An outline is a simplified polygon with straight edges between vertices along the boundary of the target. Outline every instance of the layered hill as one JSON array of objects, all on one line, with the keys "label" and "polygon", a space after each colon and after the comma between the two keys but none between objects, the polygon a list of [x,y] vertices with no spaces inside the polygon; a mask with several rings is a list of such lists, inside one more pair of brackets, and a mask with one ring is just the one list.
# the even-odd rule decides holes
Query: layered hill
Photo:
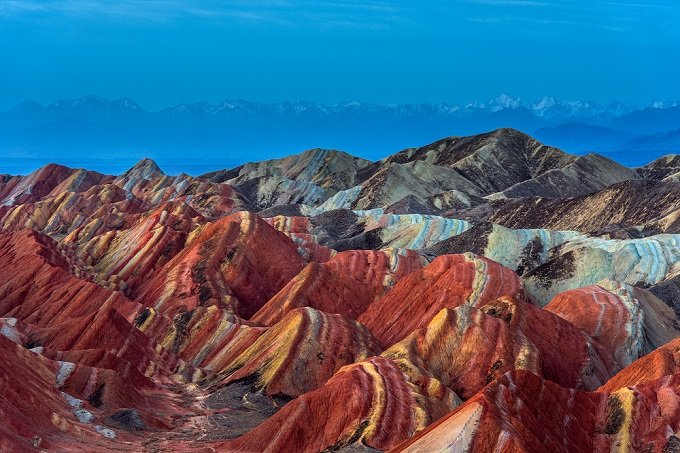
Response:
[{"label": "layered hill", "polygon": [[0,451],[303,451],[491,451],[536,452],[675,451],[680,445],[680,344],[680,195],[675,155],[632,170],[598,155],[575,156],[542,144],[517,130],[501,129],[477,136],[449,138],[372,162],[338,151],[316,149],[280,159],[250,163],[197,177],[166,175],[154,161],[146,158],[119,176],[51,164],[25,176],[0,177]]},{"label": "layered hill", "polygon": [[[230,171],[210,173],[203,176],[214,181],[232,183],[263,208],[270,208],[275,205],[298,204],[321,206],[324,210],[342,208],[359,209],[425,207],[433,212],[442,212],[452,208],[469,207],[481,202],[484,196],[495,198],[514,198],[531,196],[558,197],[584,195],[604,188],[612,184],[641,177],[635,170],[629,169],[599,155],[575,156],[541,144],[529,136],[513,129],[500,129],[490,133],[467,137],[451,137],[420,148],[407,149],[374,163],[367,162],[336,151],[312,150],[293,157],[245,165]],[[277,194],[279,190],[285,191],[285,198]]]}]

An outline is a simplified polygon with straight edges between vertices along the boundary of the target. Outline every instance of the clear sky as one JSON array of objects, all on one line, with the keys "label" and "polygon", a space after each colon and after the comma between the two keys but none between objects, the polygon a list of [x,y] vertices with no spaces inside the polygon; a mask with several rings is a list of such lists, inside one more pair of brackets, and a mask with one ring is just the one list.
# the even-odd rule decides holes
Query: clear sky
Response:
[{"label": "clear sky", "polygon": [[239,98],[263,102],[306,100],[330,103],[352,100],[380,103],[443,102],[460,103],[491,98],[503,93],[531,99],[547,95],[568,99],[616,100],[639,102],[680,99],[680,2],[676,0],[425,0],[413,1],[301,0],[200,1],[194,0],[0,0],[0,111],[29,98],[45,104],[58,99],[93,94],[110,98],[129,97],[151,110],[182,102],[215,101]]}]

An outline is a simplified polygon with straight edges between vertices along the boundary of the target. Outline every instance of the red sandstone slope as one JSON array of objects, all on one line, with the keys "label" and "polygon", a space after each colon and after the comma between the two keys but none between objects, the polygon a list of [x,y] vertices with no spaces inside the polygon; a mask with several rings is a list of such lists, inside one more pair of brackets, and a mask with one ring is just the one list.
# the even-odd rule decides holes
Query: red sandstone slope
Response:
[{"label": "red sandstone slope", "polygon": [[600,285],[591,286],[568,291],[558,294],[545,308],[570,322],[604,345],[617,359],[623,368],[631,363],[641,355],[644,345],[644,336],[643,313],[640,304],[633,296],[630,289],[615,282],[604,282]]},{"label": "red sandstone slope", "polygon": [[319,389],[305,394],[289,403],[272,417],[242,437],[216,447],[215,451],[282,451],[313,452],[353,445],[359,443],[381,450],[389,448],[406,439],[441,416],[456,404],[455,395],[435,380],[423,376],[417,381],[410,381],[393,361],[378,356],[344,367]]},{"label": "red sandstone slope", "polygon": [[[78,263],[69,262],[75,257],[66,250],[59,251],[52,240],[36,232],[24,231],[11,234],[0,233],[0,290],[4,296],[2,316],[11,316],[0,322],[0,360],[4,360],[1,377],[3,400],[3,420],[15,420],[19,425],[0,424],[0,445],[7,445],[10,451],[29,450],[31,445],[62,451],[80,451],[78,444],[85,443],[94,449],[129,448],[122,445],[130,428],[129,423],[148,429],[168,429],[177,424],[175,418],[188,411],[182,395],[171,389],[177,372],[186,373],[185,366],[134,326],[126,318],[133,318],[142,307],[122,295],[77,278],[70,273],[79,270]],[[47,417],[50,426],[46,427],[41,417]],[[166,323],[159,319],[159,328]],[[51,410],[40,405],[52,405]]]},{"label": "red sandstone slope", "polygon": [[75,258],[66,251],[62,253],[57,250],[57,245],[52,239],[35,232],[28,230],[11,234],[0,232],[0,294],[4,295],[0,301],[0,316],[17,318],[23,321],[41,326],[56,323],[80,316],[91,315],[104,305],[112,306],[126,314],[135,311],[139,305],[130,301],[121,294],[107,290],[93,283],[74,277],[69,271],[78,272],[80,264],[74,261],[68,261]]},{"label": "red sandstone slope", "polygon": [[591,393],[565,388],[525,371],[514,371],[507,374],[430,427],[392,450],[398,452],[442,451],[539,453],[544,452],[561,453],[582,452],[639,451],[664,453],[676,451],[680,443],[674,433],[680,429],[680,411],[677,403],[680,398],[680,375],[674,375],[611,392],[601,391]]},{"label": "red sandstone slope", "polygon": [[36,201],[53,193],[61,193],[66,191],[79,192],[85,191],[94,185],[109,182],[112,178],[98,173],[84,170],[77,170],[54,164],[49,164],[26,176],[20,177],[14,177],[5,182],[0,183],[0,205],[20,205],[24,203]]},{"label": "red sandstone slope", "polygon": [[274,229],[258,216],[248,212],[240,212],[211,223],[204,224],[192,233],[187,245],[164,266],[161,272],[156,273],[146,280],[140,289],[137,299],[158,310],[172,315],[204,305],[216,305],[248,319],[303,268],[304,262],[297,253],[294,244],[284,235]]},{"label": "red sandstone slope", "polygon": [[[3,314],[19,317],[17,336],[21,344],[42,345],[45,356],[60,361],[54,371],[60,390],[84,402],[89,412],[101,423],[123,410],[134,409],[144,429],[168,430],[177,425],[176,415],[201,412],[184,404],[170,383],[175,379],[202,380],[205,392],[240,381],[253,382],[267,394],[298,396],[261,426],[226,444],[198,443],[190,447],[253,451],[267,447],[305,451],[362,443],[380,449],[391,448],[433,422],[457,404],[456,392],[485,408],[473,440],[482,452],[491,442],[529,452],[537,447],[536,439],[543,435],[550,447],[558,422],[538,432],[530,420],[549,408],[568,421],[582,415],[578,405],[561,396],[564,392],[586,402],[603,396],[564,389],[548,380],[539,385],[528,378],[506,384],[507,376],[523,376],[519,371],[502,377],[507,370],[528,370],[564,386],[593,388],[603,383],[615,369],[613,357],[606,352],[616,342],[585,322],[589,317],[572,318],[583,331],[557,316],[523,301],[522,287],[514,273],[488,260],[459,255],[445,256],[424,269],[402,277],[389,294],[373,305],[385,302],[406,282],[406,292],[426,306],[451,303],[430,319],[426,310],[416,312],[423,325],[379,357],[365,358],[380,351],[368,332],[355,321],[305,308],[292,310],[271,329],[247,326],[217,305],[200,306],[170,321],[152,307],[144,308],[119,294],[73,276],[73,272],[88,276],[76,254],[42,235],[27,231],[0,235],[0,269],[6,269],[0,282],[8,304]],[[629,437],[666,445],[661,423],[675,424],[676,411],[666,404],[675,388],[673,379],[661,377],[676,371],[672,357],[673,343],[625,369],[601,388],[602,392],[657,379],[632,390],[618,390],[608,414],[623,406],[623,416],[638,421],[612,434],[579,438],[579,431],[567,435],[566,444],[586,448],[623,442]],[[368,289],[378,295],[390,287],[387,269],[384,252],[343,253],[323,265],[362,284],[383,275],[381,283]],[[300,260],[291,243],[260,220],[239,214],[208,237],[239,238],[243,254],[254,260],[267,246],[244,239],[240,232],[244,222],[262,222],[260,229],[285,245],[286,255]],[[571,317],[585,296],[601,301],[599,307],[623,303],[599,286],[561,295],[562,317]],[[204,415],[194,415],[192,425],[178,425],[189,434],[205,424]],[[529,403],[524,399],[544,388],[551,397]],[[591,411],[592,423],[606,426],[610,416]],[[74,428],[64,438],[65,451],[82,432]],[[168,450],[185,450],[188,444],[165,439]],[[213,224],[209,224],[188,241],[193,247]],[[658,422],[646,407],[659,407],[665,415]],[[457,423],[450,422],[458,440],[468,438]],[[605,343],[606,349],[588,338],[584,330]],[[507,415],[508,406],[522,411],[516,418]],[[14,262],[23,262],[23,274],[11,269]],[[449,418],[467,420],[468,412],[457,413]],[[174,356],[173,351],[192,363],[186,366]],[[377,257],[373,267],[366,267],[367,257]],[[518,302],[507,296],[495,298],[499,294],[518,294]],[[508,399],[507,406],[499,405],[501,395]],[[434,442],[425,435],[415,441]],[[17,442],[5,434],[3,442]],[[223,247],[210,250],[220,254]]]},{"label": "red sandstone slope", "polygon": [[615,391],[621,388],[643,382],[651,381],[663,378],[665,376],[680,374],[680,337],[670,342],[647,355],[639,359],[618,373],[600,388],[604,391]]},{"label": "red sandstone slope", "polygon": [[152,161],[145,159],[124,174],[116,178],[85,170],[75,170],[52,164],[24,177],[3,178],[0,184],[0,227],[12,230],[32,228],[59,238],[69,235],[74,235],[69,242],[89,240],[95,236],[118,230],[131,228],[137,223],[136,216],[143,213],[148,213],[165,205],[181,205],[208,218],[214,219],[248,207],[248,203],[229,185],[217,184],[183,175],[173,177],[165,175]]},{"label": "red sandstone slope", "polygon": [[[94,350],[63,352],[43,351],[51,358],[41,355],[39,350],[29,351],[0,334],[0,392],[4,396],[0,400],[0,451],[36,451],[33,447],[39,447],[41,451],[83,451],[83,446],[90,451],[111,450],[138,451],[139,446],[133,444],[139,441],[133,433],[142,430],[168,430],[177,424],[177,418],[192,411],[184,396],[163,386],[158,373],[144,376],[130,363],[108,352]],[[97,366],[89,366],[84,363],[90,363]]]},{"label": "red sandstone slope", "polygon": [[132,226],[134,217],[128,217],[143,212],[143,208],[138,201],[128,199],[124,190],[112,184],[105,184],[92,187],[84,192],[58,192],[54,190],[54,194],[34,202],[21,204],[8,209],[6,215],[0,217],[0,224],[6,230],[19,230],[25,228],[31,228],[58,237],[73,233],[74,229],[86,232],[77,231],[80,236],[100,234],[116,229]]},{"label": "red sandstone slope", "polygon": [[38,449],[56,451],[77,451],[75,442],[86,442],[93,448],[113,448],[114,442],[95,431],[95,426],[79,422],[67,400],[60,392],[55,384],[58,378],[59,367],[58,363],[50,361],[23,348],[0,335],[0,395],[0,421],[0,452],[32,452]]},{"label": "red sandstone slope", "polygon": [[366,325],[384,346],[389,346],[402,339],[415,329],[426,326],[442,308],[454,308],[463,304],[480,307],[502,296],[511,296],[521,300],[525,299],[522,282],[513,271],[493,261],[470,254],[440,256],[422,270],[412,273],[400,280],[386,296],[371,305],[358,319],[362,324]]},{"label": "red sandstone slope", "polygon": [[[562,281],[561,291],[544,310],[536,306],[518,274],[494,261],[470,254],[441,256],[428,265],[418,250],[379,249],[388,244],[419,248],[433,237],[448,238],[472,226],[461,220],[425,215],[392,215],[393,210],[355,212],[340,209],[320,214],[319,206],[281,205],[257,214],[240,210],[251,205],[238,191],[263,199],[286,199],[286,192],[269,198],[266,184],[232,186],[186,175],[167,176],[149,159],[117,177],[51,165],[24,177],[0,177],[0,451],[301,451],[386,449],[521,452],[622,451],[667,452],[680,449],[680,375],[677,318],[671,308],[645,290],[610,281],[576,289],[567,277],[580,269],[577,263],[561,260],[530,287]],[[572,240],[589,249],[627,247],[641,258],[635,272],[665,278],[678,272],[673,237],[662,238],[669,246],[658,252],[654,239],[625,244],[567,232],[523,230],[493,242],[467,234],[468,247],[507,263],[539,265]],[[350,183],[327,206],[345,206],[355,194]],[[305,200],[314,199],[314,187],[302,180],[292,188]],[[368,166],[360,178],[370,178],[380,168]],[[603,259],[590,267],[627,264]],[[418,208],[418,203],[401,203],[397,208]],[[572,280],[590,285],[594,278]]]},{"label": "red sandstone slope", "polygon": [[99,222],[74,231],[62,241],[67,244],[73,244],[80,259],[88,265],[87,269],[98,283],[113,290],[120,290],[133,297],[137,293],[140,286],[148,280],[150,274],[156,272],[174,256],[184,248],[188,237],[205,219],[188,205],[177,202],[168,202],[142,214],[125,219],[129,227],[124,229],[118,228],[95,235],[88,227],[99,228]]},{"label": "red sandstone slope", "polygon": [[336,252],[330,248],[319,244],[318,238],[312,233],[313,225],[308,217],[293,216],[293,217],[278,216],[271,218],[265,218],[265,220],[276,229],[284,233],[294,241],[298,246],[298,252],[307,262],[324,262],[331,258]]},{"label": "red sandstone slope", "polygon": [[292,310],[280,321],[263,334],[212,379],[211,387],[220,386],[241,380],[254,380],[254,387],[269,395],[280,395],[296,397],[317,388],[328,380],[340,368],[381,352],[368,330],[357,322],[339,315],[326,314],[308,307]]},{"label": "red sandstone slope", "polygon": [[561,452],[590,453],[594,452],[593,432],[604,431],[605,427],[600,415],[605,413],[607,398],[604,394],[580,392],[565,388],[525,371],[513,371],[503,376],[500,380],[489,386],[448,415],[412,439],[397,447],[393,451],[415,452],[434,451],[479,452],[520,453]]},{"label": "red sandstone slope", "polygon": [[247,208],[249,204],[230,186],[226,184],[215,184],[204,179],[194,178],[186,174],[175,176],[166,175],[152,159],[143,159],[123,174],[115,178],[112,182],[123,189],[132,197],[148,208],[172,201],[177,201],[190,206],[207,218],[217,218]]},{"label": "red sandstone slope", "polygon": [[607,351],[574,326],[551,313],[527,303],[516,302],[508,298],[502,298],[477,309],[467,305],[441,310],[426,327],[417,330],[387,350],[383,355],[399,362],[405,360],[419,364],[464,399],[470,398],[486,385],[512,369],[527,370],[566,387],[594,390],[608,380],[618,369],[614,359]]},{"label": "red sandstone slope", "polygon": [[191,311],[178,314],[173,320],[172,326],[168,330],[156,329],[157,319],[160,315],[153,308],[147,307],[140,315],[136,321],[142,331],[156,330],[156,334],[150,334],[165,348],[174,353],[181,359],[194,367],[203,369],[207,372],[216,372],[224,369],[226,365],[252,344],[261,335],[268,329],[261,327],[255,327],[243,324],[240,319],[234,316],[232,312],[213,306],[199,307]]},{"label": "red sandstone slope", "polygon": [[422,259],[412,251],[400,252],[395,250],[381,251],[344,251],[324,263],[309,263],[303,271],[294,278],[252,317],[253,321],[268,325],[274,324],[295,308],[310,307],[330,313],[337,313],[356,319],[373,302],[391,288],[398,279],[422,267]]}]

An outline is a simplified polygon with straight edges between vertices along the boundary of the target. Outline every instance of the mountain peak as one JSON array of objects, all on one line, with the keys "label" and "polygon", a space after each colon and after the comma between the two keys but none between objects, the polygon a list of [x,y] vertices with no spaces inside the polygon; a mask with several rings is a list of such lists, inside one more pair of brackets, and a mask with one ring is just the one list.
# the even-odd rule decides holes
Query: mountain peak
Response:
[{"label": "mountain peak", "polygon": [[66,99],[61,99],[49,105],[50,109],[61,109],[65,108],[70,109],[101,110],[120,110],[129,112],[144,111],[139,105],[131,99],[126,97],[113,100],[108,99],[98,95],[86,95],[78,98]]},{"label": "mountain peak", "polygon": [[527,139],[532,139],[531,136],[517,129],[509,127],[500,128],[493,130],[488,134],[495,137],[519,137]]},{"label": "mountain peak", "polygon": [[9,112],[14,113],[30,113],[38,111],[43,109],[42,105],[35,101],[30,99],[26,99],[12,108],[11,108]]},{"label": "mountain peak", "polygon": [[111,105],[121,109],[132,111],[139,111],[143,110],[139,105],[130,98],[125,97],[123,98],[117,99],[111,102]]},{"label": "mountain peak", "polygon": [[315,157],[322,157],[326,156],[330,154],[340,153],[340,151],[324,148],[312,148],[302,152],[303,157],[304,156]]},{"label": "mountain peak", "polygon": [[51,104],[49,107],[55,108],[72,107],[91,107],[95,106],[100,107],[105,107],[109,104],[108,100],[100,96],[96,95],[87,95],[77,98],[70,98],[60,99]]},{"label": "mountain peak", "polygon": [[143,158],[132,167],[128,170],[121,176],[128,178],[132,177],[146,179],[152,179],[156,177],[166,175],[160,168],[155,161],[149,158]]},{"label": "mountain peak", "polygon": [[492,110],[514,109],[518,108],[522,106],[522,101],[519,97],[515,97],[505,94],[501,94],[496,98],[492,100],[488,103],[488,107]]}]

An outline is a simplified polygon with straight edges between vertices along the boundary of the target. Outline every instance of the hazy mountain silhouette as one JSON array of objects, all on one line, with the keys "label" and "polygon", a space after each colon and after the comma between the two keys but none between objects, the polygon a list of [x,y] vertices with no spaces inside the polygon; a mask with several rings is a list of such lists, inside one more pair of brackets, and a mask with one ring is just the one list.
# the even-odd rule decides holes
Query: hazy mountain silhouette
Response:
[{"label": "hazy mountain silhouette", "polygon": [[639,109],[622,103],[566,102],[545,98],[533,103],[503,95],[491,101],[466,105],[432,104],[381,105],[352,102],[331,105],[300,101],[266,104],[237,100],[214,105],[206,103],[183,104],[157,111],[147,111],[129,98],[108,100],[98,96],[61,100],[46,106],[28,100],[0,115],[0,151],[5,159],[1,172],[26,173],[49,161],[56,161],[111,172],[121,171],[143,155],[152,156],[172,171],[176,162],[182,162],[181,170],[197,173],[233,166],[248,161],[277,157],[316,147],[344,150],[369,159],[378,159],[404,148],[423,145],[445,136],[477,134],[504,127],[512,127],[532,133],[547,144],[577,153],[595,151],[628,165],[640,165],[658,156],[676,151],[675,141],[662,138],[680,128],[680,107],[673,105]]}]

